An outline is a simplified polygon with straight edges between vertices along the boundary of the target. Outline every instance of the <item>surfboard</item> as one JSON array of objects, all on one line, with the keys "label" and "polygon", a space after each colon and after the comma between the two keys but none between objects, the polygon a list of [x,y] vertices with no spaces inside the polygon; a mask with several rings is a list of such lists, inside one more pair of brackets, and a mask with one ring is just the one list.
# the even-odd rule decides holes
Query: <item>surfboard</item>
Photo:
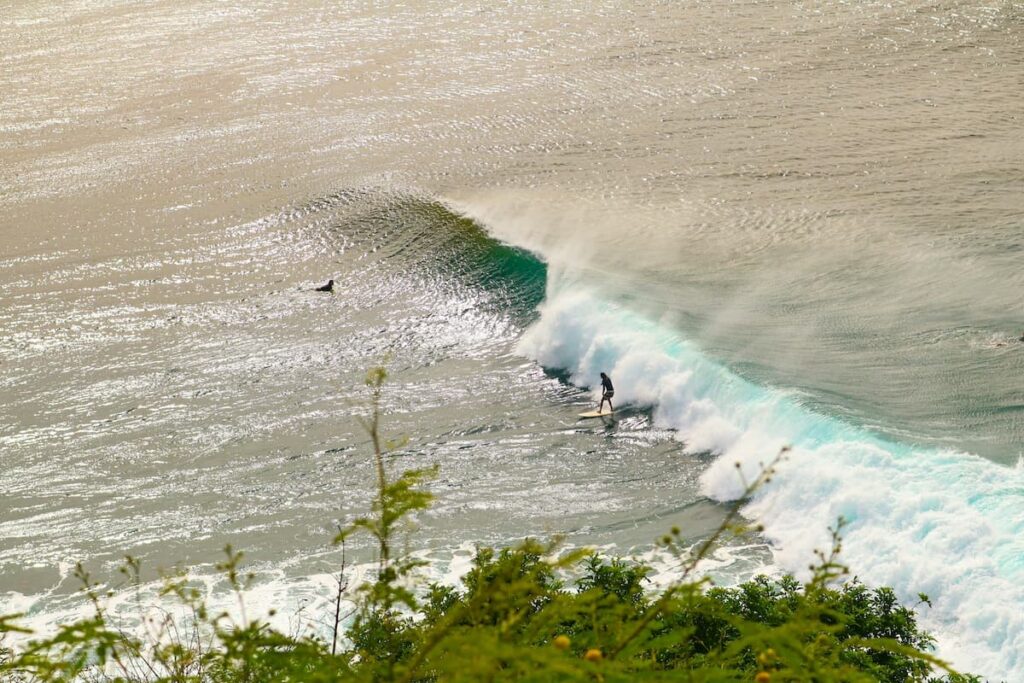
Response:
[{"label": "surfboard", "polygon": [[594,411],[590,411],[579,414],[579,418],[595,418],[600,417],[611,416],[615,411],[607,410],[602,412]]}]

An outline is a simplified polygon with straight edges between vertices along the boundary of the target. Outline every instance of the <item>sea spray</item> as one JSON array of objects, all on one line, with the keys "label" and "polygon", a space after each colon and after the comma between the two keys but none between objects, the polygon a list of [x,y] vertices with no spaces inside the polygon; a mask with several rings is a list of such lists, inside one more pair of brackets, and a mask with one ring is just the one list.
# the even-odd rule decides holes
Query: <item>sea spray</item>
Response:
[{"label": "sea spray", "polygon": [[792,393],[754,385],[717,363],[668,328],[616,304],[576,282],[568,288],[556,280],[549,282],[548,299],[540,308],[540,318],[520,340],[519,351],[545,366],[569,371],[572,383],[594,388],[602,370],[615,380],[617,403],[651,407],[656,424],[674,428],[691,451],[712,451],[718,456],[702,475],[702,492],[717,501],[733,500],[743,489],[735,464],[748,480],[786,443],[793,449],[770,485],[759,491],[744,508],[744,514],[764,523],[779,566],[802,576],[815,549],[828,547],[827,527],[841,517],[847,520],[843,558],[868,583],[892,586],[904,602],[915,602],[919,591],[929,594],[934,607],[924,610],[925,623],[938,636],[940,655],[963,667],[999,679],[1024,670],[1024,586],[1024,473],[966,453],[916,448],[879,437],[869,430],[806,409]]}]

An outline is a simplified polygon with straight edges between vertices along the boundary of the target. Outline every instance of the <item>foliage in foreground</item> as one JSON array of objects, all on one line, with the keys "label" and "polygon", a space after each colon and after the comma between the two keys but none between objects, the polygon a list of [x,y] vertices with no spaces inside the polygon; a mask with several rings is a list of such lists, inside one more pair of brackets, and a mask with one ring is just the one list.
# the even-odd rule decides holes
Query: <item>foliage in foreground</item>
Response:
[{"label": "foliage in foreground", "polygon": [[[676,584],[670,597],[644,589],[647,567],[594,555],[551,555],[552,548],[530,540],[513,549],[481,549],[459,588],[433,584],[422,599],[410,598],[417,611],[377,601],[392,589],[378,585],[368,587],[342,653],[333,655],[328,641],[282,635],[258,620],[240,624],[221,615],[207,616],[200,598],[179,584],[168,587],[190,606],[196,621],[187,638],[136,639],[111,627],[100,606],[93,617],[64,627],[59,633],[0,661],[1,680],[60,681],[76,678],[123,681],[595,681],[852,681],[977,681],[953,674],[933,679],[934,660],[926,653],[932,639],[918,628],[913,610],[899,605],[890,589],[871,589],[854,580],[836,588],[823,585],[824,570],[819,568],[811,582],[761,577],[733,588],[706,588],[702,581]],[[11,619],[0,620],[0,633],[14,628]]]},{"label": "foliage in foreground", "polygon": [[[648,567],[583,552],[558,553],[557,547],[528,540],[516,548],[480,550],[460,587],[433,585],[416,593],[407,587],[418,565],[407,558],[391,556],[399,523],[429,506],[432,497],[422,486],[433,470],[408,471],[393,480],[388,478],[379,430],[379,396],[385,373],[376,369],[368,378],[374,397],[371,416],[365,424],[374,446],[378,493],[371,513],[340,531],[339,543],[355,533],[369,533],[378,544],[377,580],[359,588],[358,605],[340,652],[336,651],[337,632],[330,640],[285,635],[244,616],[246,580],[240,572],[241,555],[228,550],[228,560],[220,566],[238,595],[241,621],[209,613],[200,595],[182,581],[168,583],[164,594],[176,597],[192,614],[192,624],[183,632],[172,618],[156,622],[142,638],[116,630],[106,615],[99,590],[82,570],[79,575],[94,606],[94,616],[63,626],[58,633],[15,650],[0,650],[0,681],[65,681],[69,680],[201,682],[318,681],[586,681],[789,682],[919,682],[972,683],[980,679],[956,674],[929,654],[933,639],[918,627],[914,610],[899,604],[890,588],[869,588],[856,581],[836,584],[846,569],[839,564],[839,527],[834,533],[831,551],[820,554],[809,582],[761,577],[733,588],[718,588],[692,576],[699,564],[735,522],[735,509],[711,537],[693,549],[684,549],[678,528],[659,543],[679,558],[681,579],[656,593],[645,587]],[[0,638],[19,630],[16,615],[0,616]],[[138,564],[128,560],[124,572],[137,580]],[[747,492],[771,478],[771,464]],[[339,624],[342,580],[333,621]]]}]

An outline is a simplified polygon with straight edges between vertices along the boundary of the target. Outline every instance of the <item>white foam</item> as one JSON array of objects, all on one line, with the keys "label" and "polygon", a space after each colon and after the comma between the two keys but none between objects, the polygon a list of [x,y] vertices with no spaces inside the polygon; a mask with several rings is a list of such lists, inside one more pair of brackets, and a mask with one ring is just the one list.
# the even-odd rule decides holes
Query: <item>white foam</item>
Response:
[{"label": "white foam", "polygon": [[[223,575],[210,566],[196,566],[182,577],[196,591],[211,616],[225,615],[229,623],[240,624],[258,620],[281,633],[296,637],[312,637],[330,643],[339,585],[337,573],[321,573],[291,577],[284,567],[242,567],[246,574],[252,570],[253,582],[241,592],[241,600]],[[100,585],[97,590],[109,625],[150,645],[192,633],[195,625],[191,609],[165,590],[167,581],[155,580],[133,585],[115,587]],[[31,632],[9,634],[3,645],[17,649],[36,639],[52,636],[63,626],[94,615],[94,607],[81,592],[57,594],[54,589],[33,595],[10,592],[0,594],[0,614],[22,614],[14,623]],[[423,595],[431,582],[456,586],[470,569],[476,553],[475,545],[465,543],[440,551],[420,550],[411,555],[426,563],[404,581],[406,587]],[[344,634],[355,616],[357,588],[375,578],[377,568],[376,562],[362,562],[345,567],[338,643],[344,645]],[[62,566],[61,584],[71,574],[73,566]],[[159,628],[166,618],[176,626],[172,631]]]},{"label": "white foam", "polygon": [[[242,604],[220,576],[197,571],[189,575],[190,586],[198,589],[212,615],[226,614],[235,624],[258,618],[281,632],[296,636],[328,635],[327,615],[334,613],[333,597],[338,586],[331,575],[318,575],[289,580],[263,571],[254,585],[245,591]],[[144,583],[136,589],[124,588],[103,593],[102,604],[110,625],[123,632],[141,638],[145,642],[155,642],[154,634],[160,629],[153,623],[169,616],[181,633],[188,633],[193,625],[191,611],[175,599],[162,595],[163,581]],[[94,609],[82,593],[25,595],[9,591],[1,597],[7,614],[24,614],[14,623],[31,631],[27,634],[12,634],[4,644],[17,648],[34,639],[52,636],[62,626],[92,615]]]},{"label": "white foam", "polygon": [[966,453],[920,449],[890,442],[867,431],[803,408],[795,396],[749,383],[701,354],[698,349],[654,322],[612,304],[578,285],[559,290],[557,279],[549,283],[548,298],[537,321],[520,342],[519,351],[546,366],[567,370],[576,385],[595,388],[603,370],[615,381],[617,403],[651,407],[656,425],[672,427],[693,451],[712,451],[719,455],[702,475],[702,492],[718,501],[734,500],[744,489],[734,467],[737,462],[748,480],[786,444],[794,447],[770,484],[757,492],[743,513],[765,524],[778,566],[803,576],[815,550],[829,547],[828,527],[840,516],[848,519],[842,557],[866,583],[892,586],[904,603],[916,603],[918,591],[930,595],[934,607],[921,607],[922,623],[939,639],[939,654],[966,670],[999,680],[1020,678],[1024,662],[1024,473]]}]

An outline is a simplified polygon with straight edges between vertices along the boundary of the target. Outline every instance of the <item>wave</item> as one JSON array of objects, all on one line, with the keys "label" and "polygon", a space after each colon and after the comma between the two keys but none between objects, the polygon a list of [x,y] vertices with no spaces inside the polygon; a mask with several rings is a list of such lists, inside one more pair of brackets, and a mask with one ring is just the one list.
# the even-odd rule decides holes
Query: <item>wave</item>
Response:
[{"label": "wave", "polygon": [[800,574],[816,549],[828,546],[827,526],[840,516],[847,518],[843,558],[870,583],[892,585],[905,602],[915,602],[918,590],[929,594],[935,607],[922,607],[923,623],[939,637],[942,654],[965,668],[999,679],[1024,669],[1024,504],[1024,473],[963,452],[913,447],[808,408],[797,393],[750,383],[710,357],[668,325],[621,304],[559,265],[550,265],[531,251],[497,241],[479,223],[438,201],[416,197],[353,192],[325,198],[295,210],[294,215],[311,216],[304,229],[320,230],[343,251],[354,248],[367,263],[378,259],[394,270],[420,269],[441,285],[453,280],[488,291],[484,306],[498,306],[528,325],[517,350],[548,368],[565,370],[572,384],[592,388],[600,371],[610,372],[616,383],[617,401],[649,407],[657,425],[673,428],[691,451],[716,454],[701,480],[703,493],[716,501],[734,500],[743,490],[734,462],[749,479],[786,444],[793,448],[774,480],[743,505],[744,515],[763,522],[778,566]]},{"label": "wave", "polygon": [[[670,326],[620,303],[589,283],[558,254],[555,263],[545,263],[543,243],[526,239],[528,250],[510,246],[489,235],[490,225],[460,204],[405,198],[388,205],[387,211],[420,216],[417,230],[398,239],[392,236],[379,248],[395,256],[423,261],[446,272],[493,291],[511,292],[503,303],[530,325],[518,344],[518,352],[549,369],[563,371],[573,385],[594,388],[602,370],[615,378],[617,401],[651,409],[656,425],[674,429],[689,451],[715,456],[701,478],[702,493],[719,502],[737,500],[750,480],[785,446],[792,447],[773,480],[743,505],[744,516],[762,522],[779,569],[804,575],[815,550],[829,547],[829,526],[844,518],[843,560],[871,584],[892,586],[903,602],[916,603],[921,592],[930,596],[933,606],[919,605],[923,623],[938,637],[940,655],[969,671],[980,672],[997,680],[1024,669],[1024,509],[1024,469],[1006,467],[966,452],[914,446],[808,407],[800,393],[750,382],[708,356]],[[409,238],[419,242],[415,251],[402,247]]]},{"label": "wave", "polygon": [[519,352],[547,367],[565,370],[574,384],[594,388],[602,370],[615,380],[617,401],[652,408],[654,423],[673,428],[692,452],[712,452],[717,456],[701,477],[702,492],[716,501],[734,501],[744,490],[736,465],[749,480],[786,445],[793,447],[772,481],[744,504],[743,515],[764,523],[777,562],[783,570],[803,574],[815,550],[829,547],[828,525],[845,518],[843,557],[868,583],[892,585],[904,602],[917,603],[919,590],[931,596],[933,607],[922,606],[922,621],[939,638],[940,654],[968,670],[999,678],[1024,670],[1024,509],[1024,473],[966,453],[922,448],[889,440],[868,430],[806,408],[798,394],[747,382],[660,323],[614,303],[566,274],[554,275],[538,318],[519,342]]},{"label": "wave", "polygon": [[478,223],[449,208],[439,201],[409,193],[347,190],[315,200],[290,212],[287,218],[306,218],[307,214],[318,216],[320,221],[305,219],[315,225],[324,224],[324,238],[339,255],[354,249],[361,254],[364,268],[374,261],[384,263],[389,270],[418,271],[437,286],[439,295],[456,284],[484,291],[491,295],[488,302],[476,302],[511,314],[522,322],[529,322],[535,317],[537,306],[543,298],[547,273],[546,264],[527,251],[491,238]]}]

